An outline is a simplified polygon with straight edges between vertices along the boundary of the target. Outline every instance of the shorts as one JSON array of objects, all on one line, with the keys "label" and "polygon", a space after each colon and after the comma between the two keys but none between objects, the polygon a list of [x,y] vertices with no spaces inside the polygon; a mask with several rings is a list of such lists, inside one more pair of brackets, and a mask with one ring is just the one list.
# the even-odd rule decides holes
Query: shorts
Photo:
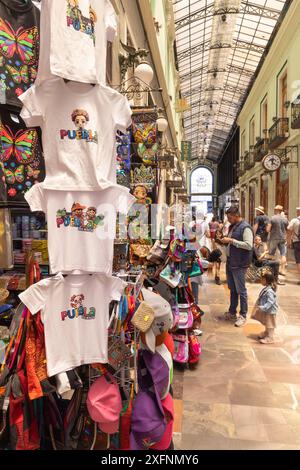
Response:
[{"label": "shorts", "polygon": [[211,252],[208,258],[208,260],[211,264],[212,263],[216,262],[221,263],[222,252],[220,250],[216,249]]},{"label": "shorts", "polygon": [[296,264],[300,264],[300,242],[294,242],[293,244],[294,254],[296,262]]},{"label": "shorts", "polygon": [[287,244],[285,240],[270,240],[269,245],[269,253],[272,257],[273,256],[276,254],[277,249],[279,250],[280,256],[284,256],[284,258],[287,254]]}]

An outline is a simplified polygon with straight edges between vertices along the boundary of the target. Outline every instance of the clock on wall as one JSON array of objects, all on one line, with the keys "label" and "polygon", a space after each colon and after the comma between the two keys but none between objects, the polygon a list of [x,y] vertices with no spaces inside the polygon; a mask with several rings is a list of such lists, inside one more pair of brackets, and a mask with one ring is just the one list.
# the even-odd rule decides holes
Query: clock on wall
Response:
[{"label": "clock on wall", "polygon": [[265,156],[262,162],[263,166],[265,170],[273,172],[278,170],[281,166],[282,162],[281,163],[281,158],[276,154],[269,154]]}]

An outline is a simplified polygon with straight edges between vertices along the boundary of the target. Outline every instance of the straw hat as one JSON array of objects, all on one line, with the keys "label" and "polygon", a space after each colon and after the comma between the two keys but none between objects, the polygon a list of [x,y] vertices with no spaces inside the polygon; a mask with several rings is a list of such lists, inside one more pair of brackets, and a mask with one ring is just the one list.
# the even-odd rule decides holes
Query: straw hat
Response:
[{"label": "straw hat", "polygon": [[1,288],[0,289],[0,304],[1,304],[7,299],[9,295],[9,291],[7,289]]},{"label": "straw hat", "polygon": [[263,215],[265,212],[265,210],[263,206],[259,206],[255,208],[255,210],[261,212]]}]

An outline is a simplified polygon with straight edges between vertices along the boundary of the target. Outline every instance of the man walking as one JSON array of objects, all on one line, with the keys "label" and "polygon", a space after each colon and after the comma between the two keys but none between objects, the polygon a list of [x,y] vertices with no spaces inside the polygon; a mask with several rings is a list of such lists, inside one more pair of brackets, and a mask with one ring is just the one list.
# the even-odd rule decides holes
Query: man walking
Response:
[{"label": "man walking", "polygon": [[283,209],[282,205],[277,205],[274,210],[274,215],[271,219],[269,228],[270,232],[269,243],[269,254],[274,257],[278,248],[280,255],[280,262],[281,266],[280,270],[280,274],[284,276],[286,275],[286,266],[287,258],[286,260],[287,252],[287,236],[288,220],[282,215]]},{"label": "man walking", "polygon": [[254,236],[258,236],[261,237],[262,243],[266,243],[268,239],[268,234],[270,230],[270,221],[269,217],[265,214],[265,210],[264,207],[260,206],[255,209],[256,211],[256,217],[255,219],[253,228]]},{"label": "man walking", "polygon": [[[235,321],[235,327],[241,327],[247,322],[248,304],[248,296],[246,284],[246,272],[252,261],[253,253],[253,232],[251,227],[246,221],[242,219],[240,211],[237,207],[232,207],[227,210],[228,220],[231,224],[229,228],[228,237],[222,238],[222,243],[227,245],[227,264],[226,269],[228,286],[230,290],[230,305],[229,310],[225,315],[225,319],[231,321]],[[237,319],[237,309],[240,300],[240,315]]]},{"label": "man walking", "polygon": [[[299,207],[295,210],[297,210],[297,217],[291,220],[291,221],[288,227],[288,244],[290,248],[293,248],[296,262],[299,276],[300,278],[300,207]],[[300,281],[299,279],[298,285],[300,285]]]}]

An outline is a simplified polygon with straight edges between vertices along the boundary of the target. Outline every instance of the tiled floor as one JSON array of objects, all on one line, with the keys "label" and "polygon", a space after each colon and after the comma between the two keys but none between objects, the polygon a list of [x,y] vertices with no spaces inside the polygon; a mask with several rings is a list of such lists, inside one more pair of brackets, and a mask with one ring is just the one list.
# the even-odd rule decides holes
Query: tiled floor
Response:
[{"label": "tiled floor", "polygon": [[[278,292],[280,311],[278,318],[278,342],[273,345],[261,345],[255,337],[264,328],[252,319],[242,330],[237,328],[221,319],[228,306],[228,291],[226,285],[216,286],[209,277],[205,279],[205,285],[201,288],[200,303],[206,313],[202,324],[204,333],[201,339],[203,352],[198,367],[193,370],[176,370],[174,380],[174,397],[176,401],[176,420],[174,438],[176,448],[186,450],[214,449],[218,450],[225,449],[235,450],[242,449],[300,449],[300,288],[297,284],[296,272],[291,264],[285,287],[280,285]],[[249,284],[250,303],[252,307],[262,286]]]}]

